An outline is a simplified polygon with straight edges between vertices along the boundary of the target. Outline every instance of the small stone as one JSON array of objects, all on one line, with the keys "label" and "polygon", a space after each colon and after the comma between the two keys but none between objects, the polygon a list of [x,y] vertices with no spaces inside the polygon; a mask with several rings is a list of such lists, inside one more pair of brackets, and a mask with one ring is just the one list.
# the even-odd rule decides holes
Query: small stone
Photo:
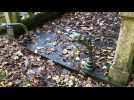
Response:
[{"label": "small stone", "polygon": [[51,79],[51,75],[49,75],[48,74],[47,79]]},{"label": "small stone", "polygon": [[54,62],[51,60],[46,61],[52,66],[54,65]]},{"label": "small stone", "polygon": [[59,29],[57,32],[58,34],[62,34],[62,33]]},{"label": "small stone", "polygon": [[51,44],[54,46],[58,45],[57,44],[57,42],[55,41]]},{"label": "small stone", "polygon": [[78,61],[81,59],[78,57],[76,57],[75,60]]},{"label": "small stone", "polygon": [[81,64],[84,65],[86,64],[86,61],[81,61]]},{"label": "small stone", "polygon": [[35,49],[34,53],[38,53],[38,51],[39,50]]},{"label": "small stone", "polygon": [[68,32],[72,30],[69,28],[66,29],[67,33]]},{"label": "small stone", "polygon": [[107,66],[104,66],[101,68],[106,69],[107,69]]},{"label": "small stone", "polygon": [[68,53],[68,50],[66,49],[64,49],[63,52],[64,55]]}]

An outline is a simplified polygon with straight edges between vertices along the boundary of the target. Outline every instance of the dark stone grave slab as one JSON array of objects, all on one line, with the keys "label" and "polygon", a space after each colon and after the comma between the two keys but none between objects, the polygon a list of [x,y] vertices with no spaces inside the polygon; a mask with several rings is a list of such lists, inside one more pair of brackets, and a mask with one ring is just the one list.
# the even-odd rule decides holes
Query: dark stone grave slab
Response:
[{"label": "dark stone grave slab", "polygon": [[42,33],[34,33],[35,37],[35,39],[31,39],[27,40],[24,41],[24,45],[27,49],[48,59],[52,60],[56,63],[57,63],[70,70],[75,71],[82,74],[91,76],[92,77],[98,79],[102,81],[108,82],[108,78],[105,74],[104,76],[104,71],[101,70],[96,68],[97,67],[93,66],[93,70],[85,70],[85,67],[89,60],[90,59],[91,61],[91,57],[89,53],[88,55],[88,50],[85,45],[82,44],[76,41],[73,41],[73,36],[78,35],[78,36],[80,35],[75,33],[69,34],[71,33],[66,34],[62,33],[63,34],[50,33],[46,33],[40,32]]}]

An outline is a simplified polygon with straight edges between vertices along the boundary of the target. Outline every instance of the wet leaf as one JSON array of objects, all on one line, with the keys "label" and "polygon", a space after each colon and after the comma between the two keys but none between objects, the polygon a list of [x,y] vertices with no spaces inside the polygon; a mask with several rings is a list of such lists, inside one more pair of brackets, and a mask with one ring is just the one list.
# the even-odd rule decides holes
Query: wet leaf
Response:
[{"label": "wet leaf", "polygon": [[23,54],[19,49],[19,51],[14,54],[18,56],[23,56]]},{"label": "wet leaf", "polygon": [[56,50],[53,48],[48,48],[47,51],[48,54],[54,52]]}]

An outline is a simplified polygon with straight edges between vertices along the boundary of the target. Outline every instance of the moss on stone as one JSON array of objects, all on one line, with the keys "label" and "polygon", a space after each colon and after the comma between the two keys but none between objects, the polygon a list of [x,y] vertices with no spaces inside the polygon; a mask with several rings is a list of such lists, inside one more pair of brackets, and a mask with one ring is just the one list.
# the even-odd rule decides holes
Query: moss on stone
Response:
[{"label": "moss on stone", "polygon": [[[129,76],[132,71],[132,65],[134,54],[133,56],[134,52],[134,22],[133,20],[125,19],[122,18],[122,25],[120,31],[117,47],[115,55],[114,61],[111,68],[109,72],[109,76],[112,82],[113,81],[115,83],[126,84],[128,81]],[[124,13],[122,17],[125,16],[125,18],[127,14]],[[130,15],[131,14],[129,14],[128,19]]]}]

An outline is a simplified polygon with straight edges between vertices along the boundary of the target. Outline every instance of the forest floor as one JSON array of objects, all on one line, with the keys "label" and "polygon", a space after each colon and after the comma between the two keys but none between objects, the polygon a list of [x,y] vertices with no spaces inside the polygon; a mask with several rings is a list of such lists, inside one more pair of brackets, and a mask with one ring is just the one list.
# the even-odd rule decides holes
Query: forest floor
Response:
[{"label": "forest floor", "polygon": [[[40,87],[38,86],[53,87],[61,86],[70,87],[111,87],[110,84],[102,83],[104,82],[99,82],[96,80],[90,77],[86,77],[80,74],[77,74],[68,70],[64,69],[62,66],[57,64],[50,60],[43,58],[42,57],[31,52],[26,49],[21,45],[19,44],[26,38],[27,34],[18,39],[13,41],[3,38],[0,38],[0,86],[9,87],[7,86],[29,87]],[[73,30],[80,33],[85,34],[88,36],[91,35],[95,37],[94,49],[93,51],[94,57],[93,59],[97,67],[105,68],[106,63],[107,64],[112,64],[113,59],[120,28],[121,20],[121,19],[116,12],[75,12],[71,13],[64,14],[63,17],[54,21],[46,23],[42,27],[37,29],[36,31],[41,32],[50,32],[61,33],[62,31],[61,29],[56,27],[57,25],[63,28],[68,32]],[[133,73],[130,78],[131,78],[128,86],[134,86],[134,82],[133,81],[134,77]],[[31,33],[32,33],[32,30],[29,34],[33,37]]]}]

